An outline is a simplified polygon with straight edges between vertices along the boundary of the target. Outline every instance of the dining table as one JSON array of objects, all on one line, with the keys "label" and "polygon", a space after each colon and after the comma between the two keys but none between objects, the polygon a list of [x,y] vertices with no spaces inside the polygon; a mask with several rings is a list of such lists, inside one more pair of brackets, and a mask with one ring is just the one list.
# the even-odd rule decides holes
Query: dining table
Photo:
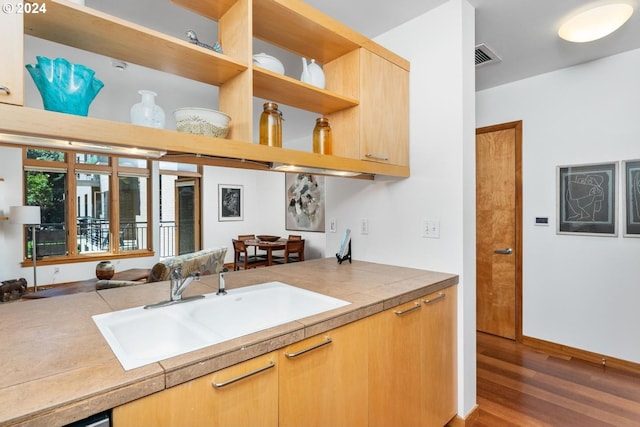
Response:
[{"label": "dining table", "polygon": [[257,247],[258,249],[266,251],[267,255],[267,265],[269,266],[273,265],[273,251],[284,250],[286,247],[287,239],[278,239],[274,241],[268,241],[257,239],[250,239],[244,241],[247,247]]}]

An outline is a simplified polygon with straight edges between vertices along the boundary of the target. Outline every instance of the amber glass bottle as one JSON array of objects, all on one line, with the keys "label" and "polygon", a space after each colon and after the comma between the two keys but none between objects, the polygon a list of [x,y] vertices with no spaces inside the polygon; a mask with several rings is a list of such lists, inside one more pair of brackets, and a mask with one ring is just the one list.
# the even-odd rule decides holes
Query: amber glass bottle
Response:
[{"label": "amber glass bottle", "polygon": [[263,112],[261,113],[259,125],[259,144],[277,147],[282,147],[282,114],[278,109],[278,105],[272,102],[268,102],[263,104]]},{"label": "amber glass bottle", "polygon": [[331,130],[328,119],[324,117],[316,118],[316,123],[315,127],[313,131],[313,152],[323,154],[332,154],[332,137]]}]

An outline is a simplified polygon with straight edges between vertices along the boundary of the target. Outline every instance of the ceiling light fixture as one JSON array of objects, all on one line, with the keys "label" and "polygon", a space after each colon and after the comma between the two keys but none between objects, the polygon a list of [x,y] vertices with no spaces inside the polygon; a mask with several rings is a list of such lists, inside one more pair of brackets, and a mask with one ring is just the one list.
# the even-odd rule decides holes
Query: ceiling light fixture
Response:
[{"label": "ceiling light fixture", "polygon": [[604,37],[612,33],[622,26],[630,17],[633,13],[633,8],[630,4],[618,3],[594,7],[578,14],[570,18],[562,24],[558,31],[558,35],[562,38],[568,41],[581,43],[596,40]]}]

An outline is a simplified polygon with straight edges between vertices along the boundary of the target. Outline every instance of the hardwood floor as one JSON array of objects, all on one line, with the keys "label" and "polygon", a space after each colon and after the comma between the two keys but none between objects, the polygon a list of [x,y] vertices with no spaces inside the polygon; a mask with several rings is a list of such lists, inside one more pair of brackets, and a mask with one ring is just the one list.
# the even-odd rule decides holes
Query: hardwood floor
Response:
[{"label": "hardwood floor", "polygon": [[473,427],[609,427],[640,426],[640,375],[570,358],[547,355],[512,341],[479,332],[477,338],[477,402],[479,406],[479,416]]}]

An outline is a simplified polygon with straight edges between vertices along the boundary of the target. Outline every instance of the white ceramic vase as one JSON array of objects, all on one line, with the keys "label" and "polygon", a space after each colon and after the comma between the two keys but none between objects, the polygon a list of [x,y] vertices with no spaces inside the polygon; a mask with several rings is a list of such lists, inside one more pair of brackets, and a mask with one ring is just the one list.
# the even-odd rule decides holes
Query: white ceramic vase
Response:
[{"label": "white ceramic vase", "polygon": [[133,105],[131,108],[130,113],[131,123],[138,125],[156,128],[164,128],[165,124],[165,113],[163,109],[155,103],[155,98],[157,95],[155,92],[147,90],[139,90],[138,92],[142,97],[141,102]]}]

